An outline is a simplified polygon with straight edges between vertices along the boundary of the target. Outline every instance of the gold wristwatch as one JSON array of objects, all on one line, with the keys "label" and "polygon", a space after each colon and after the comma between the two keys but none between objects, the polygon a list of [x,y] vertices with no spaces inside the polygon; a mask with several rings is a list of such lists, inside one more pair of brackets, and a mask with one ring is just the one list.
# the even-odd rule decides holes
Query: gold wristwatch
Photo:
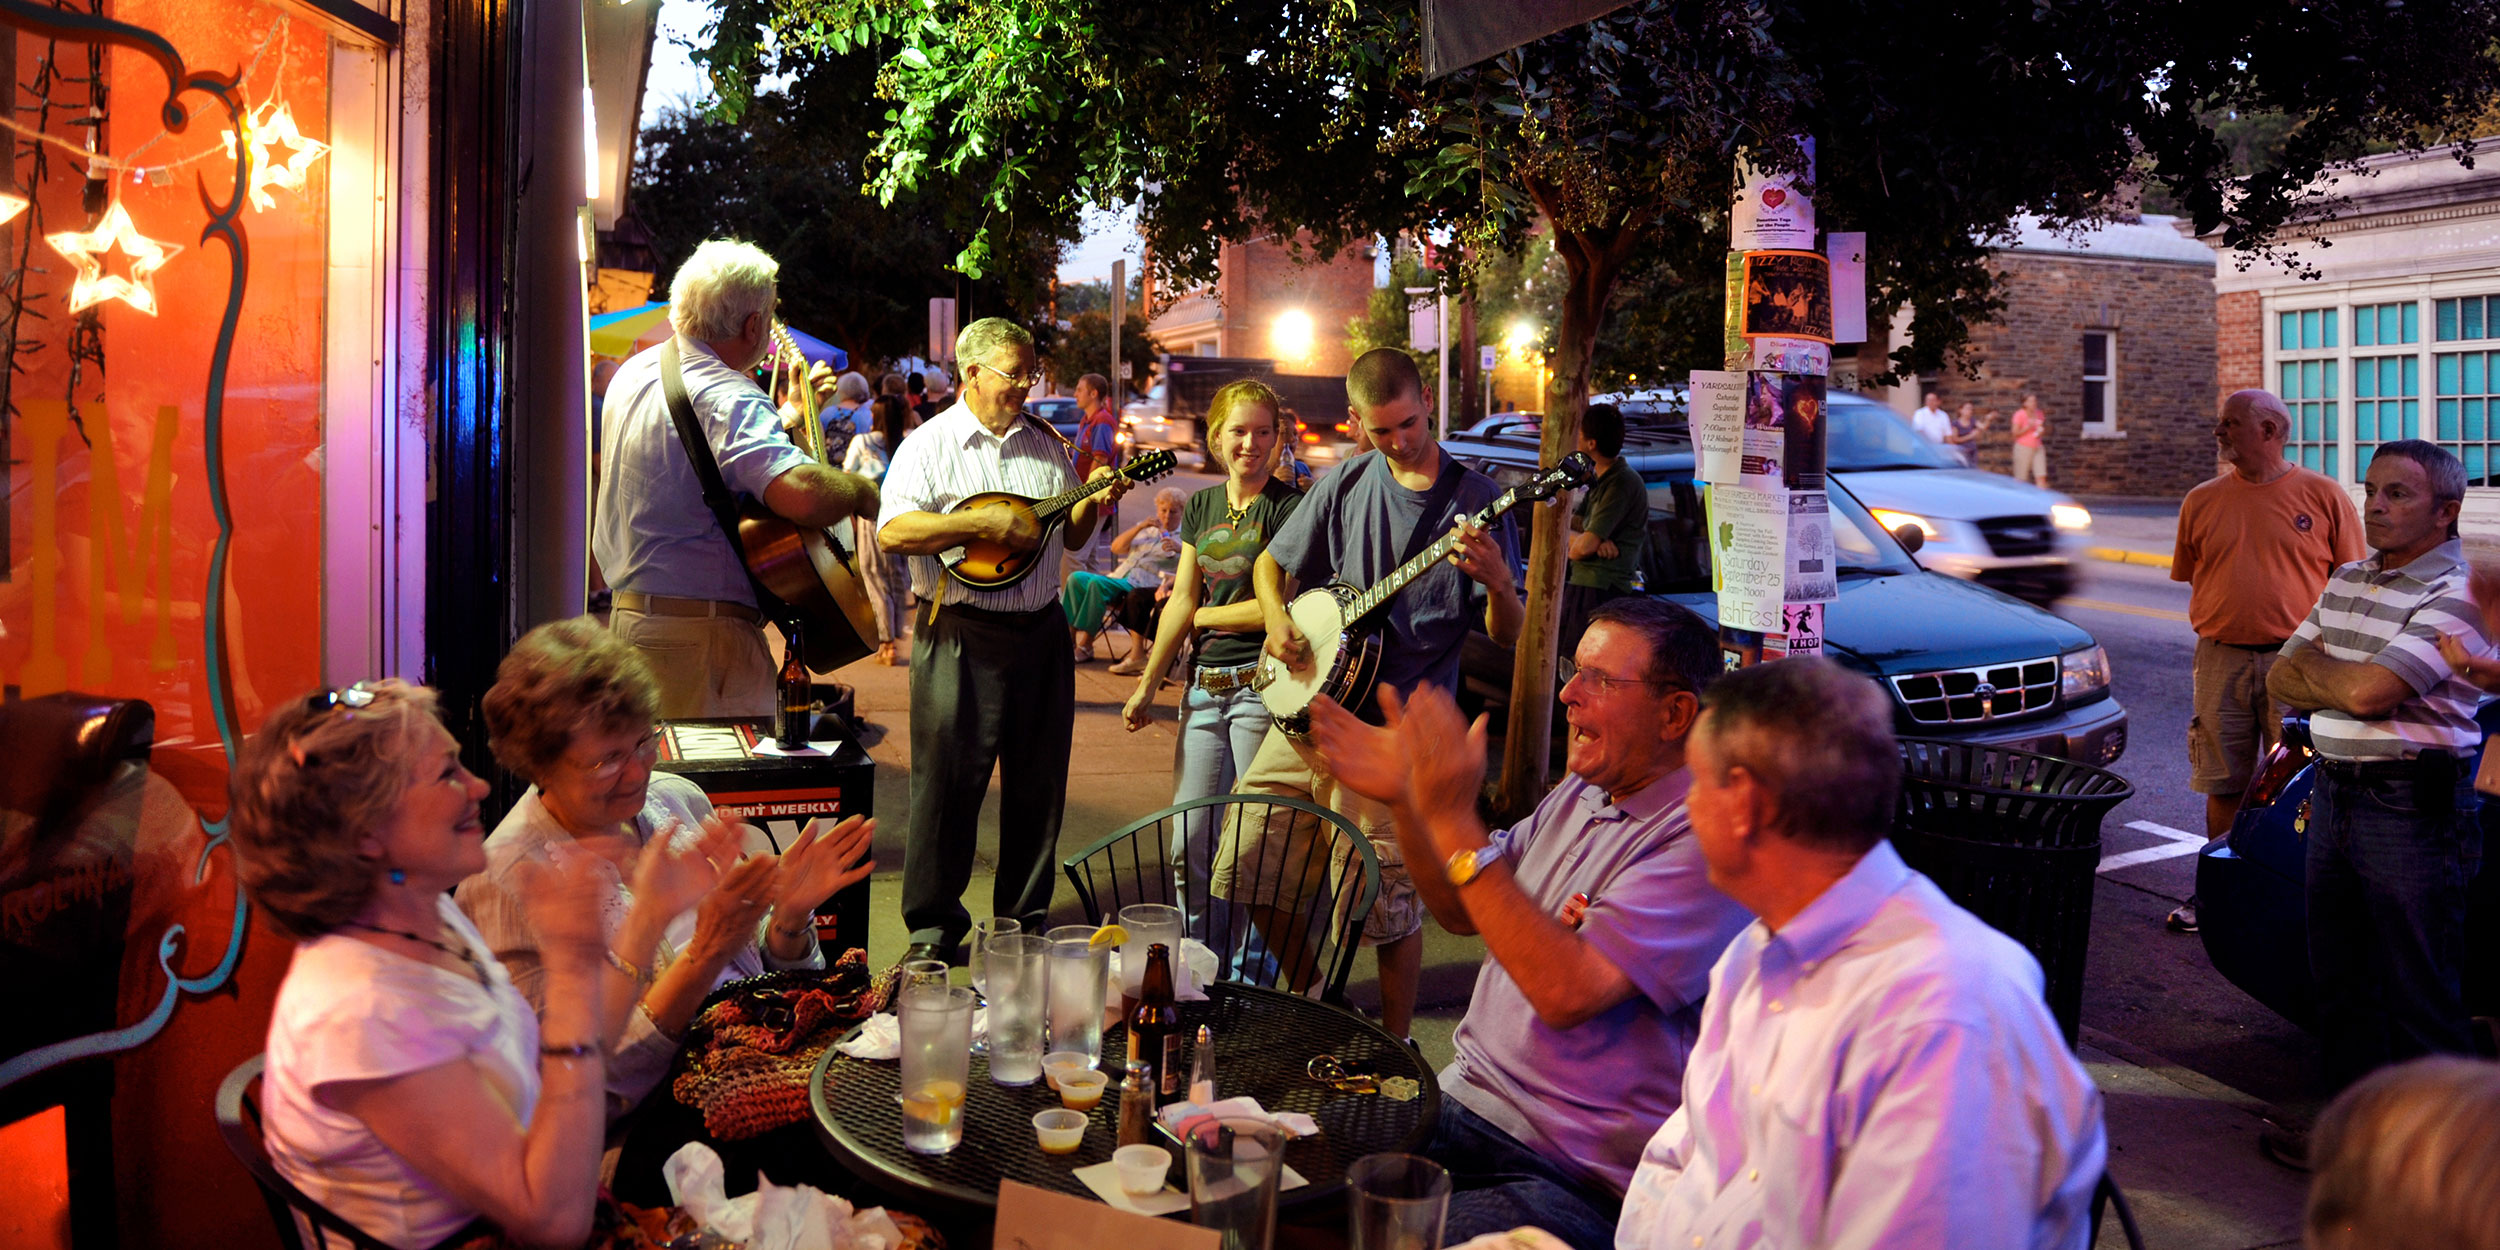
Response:
[{"label": "gold wristwatch", "polygon": [[1501,859],[1503,854],[1502,844],[1489,843],[1483,847],[1460,850],[1450,856],[1445,865],[1445,874],[1453,887],[1464,887]]}]

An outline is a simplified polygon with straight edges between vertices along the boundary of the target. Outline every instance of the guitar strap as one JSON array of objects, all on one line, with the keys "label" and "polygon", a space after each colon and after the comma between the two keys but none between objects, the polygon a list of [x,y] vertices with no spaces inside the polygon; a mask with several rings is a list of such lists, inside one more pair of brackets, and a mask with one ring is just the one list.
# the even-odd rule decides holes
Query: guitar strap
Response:
[{"label": "guitar strap", "polygon": [[748,580],[760,610],[783,628],[785,637],[790,636],[785,605],[758,581],[744,559],[738,537],[736,502],[721,476],[714,455],[697,422],[683,379],[677,337],[672,334],[661,347],[661,367],[664,396],[680,441],[701,485],[703,502],[723,534],[731,554]]}]

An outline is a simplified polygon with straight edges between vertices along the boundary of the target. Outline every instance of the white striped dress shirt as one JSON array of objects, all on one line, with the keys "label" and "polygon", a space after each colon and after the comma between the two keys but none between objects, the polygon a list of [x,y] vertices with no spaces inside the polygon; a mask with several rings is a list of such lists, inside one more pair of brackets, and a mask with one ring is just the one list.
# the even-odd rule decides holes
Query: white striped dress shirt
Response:
[{"label": "white striped dress shirt", "polygon": [[2359,762],[2409,758],[2431,748],[2470,753],[2483,739],[2474,717],[2481,693],[2451,670],[2437,649],[2441,634],[2458,636],[2468,652],[2479,656],[2490,651],[2480,612],[2470,597],[2461,541],[2452,539],[2396,569],[2383,568],[2384,553],[2338,567],[2312,610],[2282,650],[2287,655],[2306,643],[2337,661],[2375,663],[2402,678],[2413,693],[2383,719],[2364,719],[2327,708],[2311,713],[2311,734],[2319,753],[2332,760]]},{"label": "white striped dress shirt", "polygon": [[[880,528],[911,511],[942,513],[965,497],[988,491],[1007,491],[1039,499],[1059,494],[1080,485],[1064,444],[1020,417],[1003,436],[991,433],[960,400],[903,439],[881,485]],[[1015,586],[999,591],[976,591],[947,577],[937,556],[909,556],[909,584],[915,597],[947,604],[963,603],[994,611],[1024,613],[1050,605],[1060,594],[1056,552],[1064,534],[1056,528],[1046,535],[1040,556],[1049,564]]]}]

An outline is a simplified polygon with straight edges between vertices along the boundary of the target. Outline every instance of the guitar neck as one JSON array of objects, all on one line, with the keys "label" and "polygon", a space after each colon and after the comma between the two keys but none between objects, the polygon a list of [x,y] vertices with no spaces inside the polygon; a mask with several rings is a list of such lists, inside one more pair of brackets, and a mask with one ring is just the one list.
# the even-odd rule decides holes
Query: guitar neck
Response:
[{"label": "guitar neck", "polygon": [[[1430,546],[1358,596],[1347,616],[1349,622],[1361,620],[1376,611],[1413,581],[1447,558],[1458,546],[1454,533],[1445,533]],[[1472,526],[1482,528],[1508,511],[1518,500],[1517,489],[1507,490],[1469,519]]]},{"label": "guitar neck", "polygon": [[1113,475],[1036,502],[1031,506],[1038,519],[1045,525],[1055,522],[1078,503],[1107,489],[1118,481],[1129,480],[1125,471],[1116,471]]}]

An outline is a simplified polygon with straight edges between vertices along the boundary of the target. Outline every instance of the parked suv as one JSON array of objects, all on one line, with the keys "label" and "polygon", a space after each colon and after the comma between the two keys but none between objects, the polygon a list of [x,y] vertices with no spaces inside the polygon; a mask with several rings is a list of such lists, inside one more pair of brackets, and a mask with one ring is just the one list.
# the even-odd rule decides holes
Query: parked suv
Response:
[{"label": "parked suv", "polygon": [[[2003,475],[1966,467],[1955,454],[1921,436],[1888,407],[1855,393],[1835,391],[1828,396],[1828,469],[1873,512],[1884,529],[1897,531],[1906,525],[1921,533],[1920,563],[1931,570],[1982,583],[2043,607],[2073,591],[2076,562],[2085,557],[2091,522],[2089,511],[2068,497]],[[1682,422],[1686,393],[1679,387],[1592,398],[1617,404],[1630,420],[1643,415]]]},{"label": "parked suv", "polygon": [[[1876,518],[1837,474],[1828,489],[1840,593],[1826,609],[1826,655],[1877,679],[1891,697],[1900,734],[1983,742],[2105,765],[2118,759],[2126,746],[2127,714],[2110,692],[2110,666],[2105,652],[2085,629],[1982,584],[1931,573]],[[1648,486],[1650,517],[1641,575],[1646,592],[1677,601],[1715,623],[1717,606],[1693,447],[1681,433],[1637,430],[1626,439],[1623,456]],[[1450,454],[1508,486],[1536,474],[1540,448],[1533,437],[1498,434],[1452,438],[1443,445]],[[1488,704],[1507,703],[1513,655],[1479,632],[1468,637],[1462,672],[1469,696]]]}]

